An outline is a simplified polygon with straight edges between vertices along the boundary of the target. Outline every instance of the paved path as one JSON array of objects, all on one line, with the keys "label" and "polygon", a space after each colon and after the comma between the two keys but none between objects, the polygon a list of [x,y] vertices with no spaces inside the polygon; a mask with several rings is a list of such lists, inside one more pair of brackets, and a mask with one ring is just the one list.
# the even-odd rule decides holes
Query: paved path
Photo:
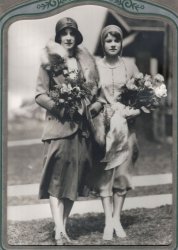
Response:
[{"label": "paved path", "polygon": [[[26,221],[40,219],[51,218],[51,214],[49,204],[36,204],[32,205],[27,205],[9,206],[7,212],[7,216],[8,220],[17,221]],[[168,204],[172,204],[172,194],[162,194],[160,195],[151,195],[135,197],[130,197],[126,199],[123,209],[144,208],[154,208],[159,206]],[[138,187],[145,186],[161,185],[168,184],[172,184],[172,173],[166,174],[152,175],[138,176],[134,176],[133,179],[134,184]],[[72,210],[70,214],[81,214],[93,212],[103,212],[101,201],[97,199],[93,200],[83,201],[76,201]],[[37,195],[38,193],[39,184],[30,184],[28,185],[22,185],[8,186],[8,197],[27,197],[30,195]]]},{"label": "paved path", "polygon": [[[133,183],[135,187],[148,186],[158,185],[171,184],[172,182],[172,174],[170,173],[167,174],[151,175],[138,176],[134,176],[133,179]],[[9,196],[21,196],[36,195],[38,194],[39,184],[29,184],[27,185],[20,185],[8,186],[8,191],[7,189],[8,195]]]},{"label": "paved path", "polygon": [[[8,220],[17,221],[28,221],[40,219],[51,218],[51,214],[49,204],[39,204],[37,205],[32,205],[14,206],[10,206],[8,207],[7,216]],[[172,195],[170,194],[165,194],[163,195],[155,195],[135,197],[127,198],[124,204],[123,210],[131,209],[136,208],[153,208],[164,205],[168,204],[171,205],[172,203]],[[90,200],[88,201],[76,201],[73,208],[71,212],[71,215],[76,214],[81,214],[94,212],[98,213],[103,212],[103,210],[102,205],[100,200]]]}]

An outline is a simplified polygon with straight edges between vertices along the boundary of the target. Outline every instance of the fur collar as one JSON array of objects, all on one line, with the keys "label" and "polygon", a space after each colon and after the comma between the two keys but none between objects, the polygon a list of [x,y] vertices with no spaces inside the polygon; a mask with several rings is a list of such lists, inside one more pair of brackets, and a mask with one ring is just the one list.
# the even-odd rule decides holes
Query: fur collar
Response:
[{"label": "fur collar", "polygon": [[[60,60],[63,59],[65,60],[67,56],[65,49],[59,44],[51,40],[50,40],[46,46],[43,50],[41,56],[41,65],[44,69],[49,70],[51,70],[53,65],[59,63]],[[99,76],[98,78],[98,73],[94,57],[90,54],[86,48],[82,47],[77,47],[76,49],[76,53],[75,57],[79,62],[81,66],[84,76],[87,82],[93,81],[98,82]]]},{"label": "fur collar", "polygon": [[[82,47],[77,47],[76,50],[76,55],[75,53],[76,58],[80,64],[85,79],[88,84],[92,85],[92,87],[90,86],[93,95],[96,95],[97,89],[97,85],[99,80],[99,76],[94,57],[90,54],[86,48]],[[67,57],[65,49],[59,44],[51,40],[50,40],[46,46],[43,50],[41,56],[41,65],[45,70],[50,71],[54,65],[59,65],[61,61],[61,59],[65,61],[66,56]]]}]

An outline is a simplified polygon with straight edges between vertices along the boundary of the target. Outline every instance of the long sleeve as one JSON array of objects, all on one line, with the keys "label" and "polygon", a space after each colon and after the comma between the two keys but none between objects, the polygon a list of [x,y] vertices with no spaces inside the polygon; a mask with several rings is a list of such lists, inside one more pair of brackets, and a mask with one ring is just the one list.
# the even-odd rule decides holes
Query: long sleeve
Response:
[{"label": "long sleeve", "polygon": [[49,82],[50,80],[48,75],[46,71],[41,67],[40,67],[37,80],[36,90],[35,99],[38,104],[49,111],[53,108],[55,103],[54,102],[49,96]]},{"label": "long sleeve", "polygon": [[50,80],[48,75],[46,71],[41,67],[40,67],[38,76],[37,81],[36,91],[35,98],[37,104],[38,104],[54,115],[55,115],[58,117],[62,117],[64,113],[64,110],[62,109],[60,110],[55,107],[55,103],[51,98],[49,95],[49,82]]}]

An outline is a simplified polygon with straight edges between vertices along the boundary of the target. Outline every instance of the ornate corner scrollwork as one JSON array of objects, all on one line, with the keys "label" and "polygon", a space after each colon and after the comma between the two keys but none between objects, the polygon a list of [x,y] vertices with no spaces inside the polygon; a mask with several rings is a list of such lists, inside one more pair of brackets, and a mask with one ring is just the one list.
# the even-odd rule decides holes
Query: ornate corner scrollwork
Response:
[{"label": "ornate corner scrollwork", "polygon": [[59,0],[47,0],[49,1],[44,1],[41,3],[37,4],[37,8],[40,9],[44,10],[47,9],[52,8],[50,7],[54,8],[59,6]]},{"label": "ornate corner scrollwork", "polygon": [[111,2],[118,6],[118,7],[122,7],[121,8],[128,11],[129,10],[139,12],[139,10],[143,10],[145,8],[144,4],[138,4],[137,2],[130,0],[107,0],[107,2]]},{"label": "ornate corner scrollwork", "polygon": [[132,10],[136,10],[138,13],[139,9],[144,9],[144,5],[143,4],[139,4],[131,0],[123,0],[122,2],[122,6],[123,8],[128,10],[129,9],[131,8]]},{"label": "ornate corner scrollwork", "polygon": [[42,1],[42,2],[37,4],[37,9],[46,10],[53,8],[51,9],[53,9],[65,4],[68,3],[72,2],[74,0],[44,0],[46,1]]},{"label": "ornate corner scrollwork", "polygon": [[[128,11],[129,10],[139,12],[139,10],[143,10],[145,8],[144,4],[139,4],[135,1],[131,0],[104,0],[104,1],[112,3],[123,9]],[[38,9],[44,10],[52,8],[56,8],[64,4],[69,3],[75,1],[73,0],[44,0],[46,1],[41,1],[41,3],[38,3],[37,6]]]}]

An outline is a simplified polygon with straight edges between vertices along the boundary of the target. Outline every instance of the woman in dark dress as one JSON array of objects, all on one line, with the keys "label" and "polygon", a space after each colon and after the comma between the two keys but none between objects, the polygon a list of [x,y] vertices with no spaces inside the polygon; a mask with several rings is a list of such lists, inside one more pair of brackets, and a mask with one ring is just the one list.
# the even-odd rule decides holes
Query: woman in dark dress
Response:
[{"label": "woman in dark dress", "polygon": [[[42,140],[44,143],[44,155],[43,170],[39,194],[39,199],[49,199],[51,210],[55,225],[55,240],[57,245],[61,245],[70,240],[66,232],[66,223],[74,202],[84,187],[86,174],[90,169],[92,165],[91,148],[90,134],[88,128],[87,121],[88,107],[93,99],[97,91],[98,76],[95,64],[93,58],[86,49],[77,47],[82,43],[83,37],[79,30],[76,22],[69,17],[60,19],[56,25],[56,32],[55,41],[50,41],[45,48],[42,55],[41,64],[37,81],[35,101],[41,106],[46,109],[46,124],[43,133]],[[63,71],[54,70],[60,68],[60,62],[56,60],[54,64],[55,57],[63,55],[61,53],[65,54],[68,73],[68,77],[76,80],[79,75],[90,91],[90,97],[83,98],[80,108],[74,112],[72,125],[64,107],[57,108],[53,99],[50,94],[50,91],[55,89],[56,86],[63,86],[65,81],[65,75]]]}]

